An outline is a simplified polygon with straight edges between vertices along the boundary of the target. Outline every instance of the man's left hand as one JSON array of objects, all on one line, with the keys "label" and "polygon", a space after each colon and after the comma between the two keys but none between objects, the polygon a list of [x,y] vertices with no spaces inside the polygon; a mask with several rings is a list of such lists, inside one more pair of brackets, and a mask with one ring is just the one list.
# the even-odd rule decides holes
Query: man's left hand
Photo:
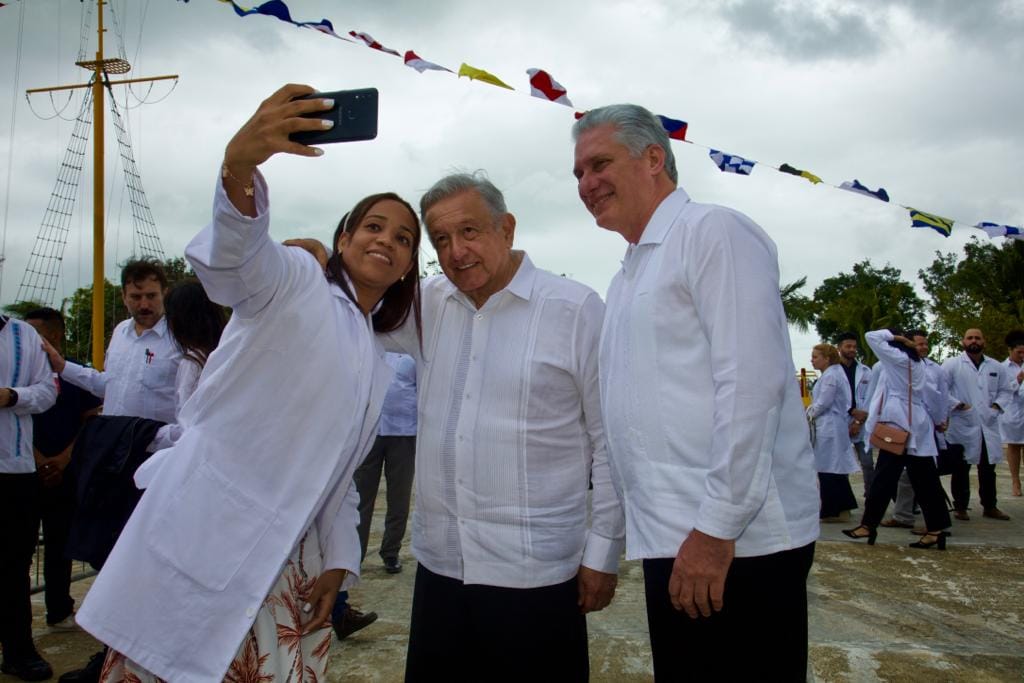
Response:
[{"label": "man's left hand", "polygon": [[862,429],[861,424],[855,421],[850,423],[848,430],[849,437],[857,437]]},{"label": "man's left hand", "polygon": [[578,588],[579,594],[578,603],[581,613],[585,614],[594,611],[602,610],[610,603],[614,595],[617,584],[617,574],[606,573],[591,569],[581,565],[577,575]]},{"label": "man's left hand", "polygon": [[285,240],[282,244],[288,247],[298,247],[312,254],[319,264],[322,269],[326,269],[328,259],[329,255],[326,246],[318,240],[313,238],[296,238]]},{"label": "man's left hand", "polygon": [[319,576],[306,599],[312,617],[303,628],[302,635],[308,634],[314,631],[331,625],[331,613],[339,591],[347,573],[345,569],[332,569],[326,571]]},{"label": "man's left hand", "polygon": [[674,563],[669,583],[670,600],[677,610],[685,610],[688,616],[695,619],[699,614],[706,617],[722,609],[726,576],[735,554],[735,541],[712,537],[694,529],[681,545]]}]

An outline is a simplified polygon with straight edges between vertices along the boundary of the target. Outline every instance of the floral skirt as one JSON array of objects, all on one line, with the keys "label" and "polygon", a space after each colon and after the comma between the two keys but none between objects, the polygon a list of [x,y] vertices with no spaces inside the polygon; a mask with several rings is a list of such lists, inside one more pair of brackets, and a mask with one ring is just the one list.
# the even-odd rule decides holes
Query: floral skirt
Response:
[{"label": "floral skirt", "polygon": [[[315,683],[325,679],[332,630],[328,627],[302,636],[302,626],[309,616],[302,612],[302,607],[322,569],[322,559],[315,526],[311,526],[292,553],[276,583],[264,601],[223,679],[228,683],[289,681]],[[124,655],[111,649],[108,654],[100,678],[101,683],[109,682],[154,683],[163,681]]]}]

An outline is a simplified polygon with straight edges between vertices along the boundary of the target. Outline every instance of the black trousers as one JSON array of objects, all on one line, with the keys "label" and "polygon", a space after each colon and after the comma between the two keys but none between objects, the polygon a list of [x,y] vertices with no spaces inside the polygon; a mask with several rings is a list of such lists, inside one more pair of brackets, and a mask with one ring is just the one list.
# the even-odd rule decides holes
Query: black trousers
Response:
[{"label": "black trousers", "polygon": [[909,455],[897,455],[880,449],[875,471],[875,477],[865,505],[862,524],[870,528],[876,528],[883,518],[889,503],[895,496],[901,474],[906,469],[918,504],[921,508],[927,530],[938,531],[948,528],[951,523],[934,458]]},{"label": "black trousers", "polygon": [[39,487],[36,472],[24,474],[12,474],[0,473],[0,642],[6,662],[20,662],[36,653],[32,638],[32,611],[30,599],[30,567],[38,538],[39,522]]},{"label": "black trousers", "polygon": [[[951,491],[955,510],[967,510],[970,500],[971,493],[970,486],[970,474],[971,464],[964,459],[964,446],[957,444],[949,444],[950,455],[954,462],[951,480]],[[997,507],[995,467],[989,460],[984,438],[982,438],[982,446],[978,469],[979,496],[982,507],[986,510]]]},{"label": "black trousers", "polygon": [[814,547],[812,543],[802,547],[769,555],[734,559],[727,575],[722,610],[707,617],[692,619],[683,611],[678,611],[671,605],[668,589],[674,558],[647,559],[643,561],[648,620],[656,681],[789,681],[802,683],[806,680],[808,641],[806,580],[813,561]]},{"label": "black trousers", "polygon": [[70,594],[72,563],[65,553],[74,507],[74,493],[69,479],[64,479],[56,487],[43,487],[40,482],[40,513],[42,522],[44,549],[44,567],[43,572],[45,588],[46,621],[50,624],[58,623],[73,613],[75,603]]},{"label": "black trousers", "polygon": [[382,470],[387,484],[387,507],[384,532],[379,554],[385,559],[398,557],[408,520],[415,467],[415,436],[378,436],[366,458],[356,471],[354,477],[360,500],[359,505],[360,520],[358,529],[363,559],[366,555],[373,512],[381,478]]},{"label": "black trousers", "polygon": [[438,575],[419,564],[415,581],[405,679],[409,683],[504,681],[554,681],[570,683],[589,680],[589,661],[586,622],[577,605],[578,591],[576,578],[551,586],[521,589],[465,584],[461,581]]}]

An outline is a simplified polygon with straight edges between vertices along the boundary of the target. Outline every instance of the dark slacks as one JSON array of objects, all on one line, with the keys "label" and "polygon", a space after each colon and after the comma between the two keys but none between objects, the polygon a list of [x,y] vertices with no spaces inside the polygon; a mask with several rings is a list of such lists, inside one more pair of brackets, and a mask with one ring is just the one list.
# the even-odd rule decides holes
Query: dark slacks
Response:
[{"label": "dark slacks", "polygon": [[39,503],[37,475],[33,472],[25,474],[10,474],[0,473],[0,645],[3,649],[4,659],[9,662],[20,662],[36,653],[32,638],[32,611],[30,599],[30,567],[38,538],[39,522]]},{"label": "dark slacks", "polygon": [[44,567],[43,572],[45,588],[46,621],[50,624],[58,623],[73,613],[75,603],[70,594],[72,563],[65,553],[74,507],[74,495],[70,480],[65,478],[58,486],[44,488],[40,482],[40,513],[42,522],[44,549]]},{"label": "dark slacks", "polygon": [[387,507],[383,537],[379,554],[385,559],[398,557],[407,524],[415,466],[415,436],[378,436],[367,457],[353,475],[360,498],[359,507],[360,520],[358,529],[363,559],[366,555],[373,512],[381,478],[382,470],[387,484]]},{"label": "dark slacks", "polygon": [[[971,464],[964,459],[964,446],[957,444],[949,444],[950,455],[954,462],[951,480],[951,491],[955,510],[967,510],[971,498],[970,479]],[[983,509],[987,510],[997,507],[995,466],[990,463],[984,439],[982,439],[982,447],[978,470],[979,497]]]},{"label": "dark slacks", "polygon": [[419,564],[415,582],[405,680],[411,683],[501,681],[554,681],[569,683],[589,680],[589,665],[586,620],[577,607],[578,591],[576,577],[564,583],[539,588],[519,589],[467,584],[432,572]]},{"label": "dark slacks", "polygon": [[656,681],[756,681],[761,680],[802,682],[806,680],[808,640],[806,580],[813,561],[814,547],[812,543],[802,547],[769,555],[734,559],[727,575],[722,610],[707,617],[692,619],[684,612],[673,608],[667,590],[675,558],[648,559],[643,561],[648,620]]},{"label": "dark slacks", "polygon": [[818,472],[819,490],[821,503],[820,512],[820,518],[835,517],[844,511],[855,510],[858,506],[857,501],[849,481],[849,476],[845,474],[828,473]]},{"label": "dark slacks", "polygon": [[909,455],[897,455],[880,449],[875,471],[875,478],[865,504],[862,524],[870,528],[875,528],[881,522],[889,503],[896,493],[900,477],[905,467],[918,504],[922,511],[927,529],[934,531],[946,529],[951,523],[934,458]]}]

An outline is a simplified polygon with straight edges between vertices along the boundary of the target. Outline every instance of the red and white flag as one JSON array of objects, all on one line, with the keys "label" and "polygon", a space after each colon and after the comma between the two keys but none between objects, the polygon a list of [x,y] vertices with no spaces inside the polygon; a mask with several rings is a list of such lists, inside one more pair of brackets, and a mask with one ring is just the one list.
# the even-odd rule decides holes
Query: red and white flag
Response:
[{"label": "red and white flag", "polygon": [[384,46],[368,34],[363,32],[349,31],[349,35],[365,43],[368,47],[399,57],[403,56],[400,53]]},{"label": "red and white flag", "polygon": [[426,70],[431,70],[446,71],[450,73],[455,73],[448,69],[435,63],[422,59],[414,51],[410,50],[404,54],[404,61],[405,65],[415,69],[421,74]]},{"label": "red and white flag", "polygon": [[529,80],[531,87],[531,94],[536,97],[549,100],[567,106],[573,106],[567,95],[567,90],[550,76],[546,71],[534,68],[529,68],[526,73],[530,76]]}]

